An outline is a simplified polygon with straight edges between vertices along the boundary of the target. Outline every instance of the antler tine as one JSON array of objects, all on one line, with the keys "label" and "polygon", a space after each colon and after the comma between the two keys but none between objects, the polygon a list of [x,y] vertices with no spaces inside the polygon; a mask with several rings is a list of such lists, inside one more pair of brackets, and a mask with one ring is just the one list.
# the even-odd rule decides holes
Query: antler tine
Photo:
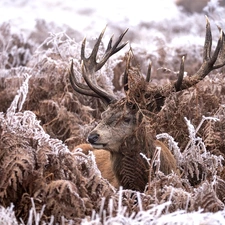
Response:
[{"label": "antler tine", "polygon": [[[220,34],[220,36],[213,54],[211,55],[212,39],[210,23],[207,17],[206,18],[206,31],[204,47],[203,58],[203,62],[200,68],[193,76],[187,77],[184,78],[182,83],[180,83],[180,81],[175,81],[177,82],[173,83],[173,87],[175,87],[175,90],[178,91],[186,89],[196,84],[212,71],[212,70],[217,69],[225,65],[225,37],[224,33],[221,28],[219,28]],[[182,80],[180,76],[179,76],[178,80],[181,79],[182,82]],[[183,64],[181,61],[181,66],[182,68]],[[182,69],[180,69],[181,73]]]},{"label": "antler tine", "polygon": [[112,45],[112,41],[113,35],[110,39],[105,53],[102,59],[98,63],[96,60],[99,47],[106,28],[107,27],[105,27],[99,36],[89,57],[87,59],[85,56],[85,51],[86,39],[83,40],[81,50],[81,65],[82,73],[83,77],[89,88],[108,104],[113,103],[116,99],[116,97],[112,94],[106,93],[108,92],[98,86],[96,79],[94,76],[95,72],[102,68],[102,67],[111,56],[123,48],[127,43],[125,43],[120,46],[119,45],[128,29],[123,32],[113,46]]},{"label": "antler tine", "polygon": [[210,59],[211,50],[212,44],[212,36],[210,24],[208,17],[206,15],[206,28],[205,41],[204,46],[203,57],[203,61],[206,61]]},{"label": "antler tine", "polygon": [[71,60],[71,65],[69,71],[69,76],[70,82],[74,90],[81,94],[87,95],[89,96],[98,97],[99,99],[99,96],[89,88],[88,87],[88,86],[78,82],[74,73],[73,68],[73,60]]},{"label": "antler tine", "polygon": [[112,47],[112,42],[113,36],[110,38],[105,54],[103,58],[98,64],[96,69],[98,70],[101,69],[101,68],[110,57],[119,51],[125,46],[126,46],[128,42],[124,42],[126,43],[119,45],[121,46],[118,46],[122,40],[125,34],[127,33],[128,29],[126,29],[119,37],[116,42],[115,42],[113,46]]},{"label": "antler tine", "polygon": [[89,59],[95,59],[92,62],[96,64],[97,64],[96,62],[96,58],[97,54],[101,41],[106,29],[106,27],[105,27],[100,34],[98,38],[96,43],[95,44],[90,56],[88,57],[90,58],[86,58],[85,55],[85,53],[86,39],[85,37],[82,43],[81,52],[81,60],[85,61],[85,60],[87,61]]},{"label": "antler tine", "polygon": [[89,90],[92,90],[96,95],[97,97],[102,99],[105,104],[106,102],[106,105],[108,105],[114,102],[115,100],[116,102],[116,97],[112,94],[107,93],[107,92],[97,85],[97,82],[89,79],[86,68],[84,64],[84,61],[82,61],[81,64],[81,66],[83,77],[86,82],[91,89]]},{"label": "antler tine", "polygon": [[107,46],[106,52],[107,52],[112,48],[112,44],[113,36],[115,35],[112,35]]},{"label": "antler tine", "polygon": [[[97,40],[97,41],[94,46],[93,50],[90,56],[90,58],[96,59],[95,60],[96,62],[97,51],[98,53],[99,47],[101,42],[106,29],[106,27],[105,27],[100,34],[98,39]],[[100,69],[101,68],[97,69],[96,67],[96,71]]]},{"label": "antler tine", "polygon": [[149,63],[146,77],[146,82],[149,82],[151,77],[151,70],[152,64],[150,60],[150,63]]},{"label": "antler tine", "polygon": [[211,58],[210,54],[211,52],[212,38],[210,24],[208,18],[206,17],[207,18],[206,21],[207,21],[206,26],[206,35],[205,39],[203,59],[203,63],[201,67],[193,77],[198,77],[199,79],[200,80],[204,78],[207,74],[213,70],[222,67],[224,64],[225,66],[225,59],[224,57],[220,57],[219,61],[220,60],[224,61],[220,64],[222,65],[214,65],[218,59],[218,57],[218,56],[222,54],[223,56],[225,53],[225,51],[223,47],[224,45],[224,34],[221,28],[220,35],[219,40],[218,40],[216,48]]},{"label": "antler tine", "polygon": [[220,37],[217,44],[216,48],[212,57],[210,58],[211,49],[212,43],[212,38],[210,25],[208,17],[206,15],[206,35],[204,48],[203,59],[204,61],[208,61],[211,63],[208,63],[213,65],[212,69],[214,69],[218,68],[224,65],[224,64],[218,67],[218,65],[215,66],[214,64],[216,61],[220,52],[223,51],[225,52],[225,51],[222,47],[224,46],[224,33],[220,27],[218,25],[218,28],[220,33]]},{"label": "antler tine", "polygon": [[123,38],[127,32],[128,31],[128,27],[119,37],[118,40],[117,40],[112,48],[113,50],[113,54],[114,54],[123,48],[128,42],[125,43],[118,47],[117,47],[120,43]]},{"label": "antler tine", "polygon": [[[122,40],[125,34],[127,33],[128,29],[125,30],[119,37],[113,46],[112,47],[112,43],[113,35],[110,39],[105,52],[103,59],[98,63],[96,61],[97,53],[101,42],[106,29],[106,27],[105,27],[100,34],[95,44],[90,56],[87,59],[85,56],[85,50],[86,42],[86,38],[84,39],[82,43],[81,54],[81,60],[83,60],[86,68],[88,66],[90,67],[89,69],[94,66],[95,66],[95,71],[97,71],[102,68],[102,67],[109,58],[116,53],[122,49],[128,42],[126,42],[118,47],[118,46]],[[88,63],[92,62],[92,64],[88,65],[87,65]]]},{"label": "antler tine", "polygon": [[220,52],[219,53],[219,57],[217,61],[218,61],[216,65],[214,65],[214,69],[220,68],[221,67],[225,65],[225,59],[224,61],[225,57],[225,35],[223,31],[219,26],[218,28],[220,32],[220,39],[222,43],[221,44]]},{"label": "antler tine", "polygon": [[81,60],[84,60],[85,58],[85,50],[86,42],[86,38],[84,38],[82,42],[81,51]]},{"label": "antler tine", "polygon": [[177,81],[176,82],[174,86],[175,86],[176,93],[177,92],[181,90],[181,87],[184,75],[184,62],[185,58],[183,55],[181,60],[180,67],[180,68]]}]

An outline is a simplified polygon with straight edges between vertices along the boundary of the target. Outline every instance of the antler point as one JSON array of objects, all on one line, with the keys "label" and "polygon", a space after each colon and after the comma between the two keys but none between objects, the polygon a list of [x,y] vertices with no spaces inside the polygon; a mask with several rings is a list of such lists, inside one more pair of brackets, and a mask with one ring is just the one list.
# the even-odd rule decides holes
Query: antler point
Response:
[{"label": "antler point", "polygon": [[223,30],[221,28],[220,33],[220,38],[222,41],[223,37]]},{"label": "antler point", "polygon": [[84,37],[82,43],[83,44],[87,43],[86,42],[86,37]]},{"label": "antler point", "polygon": [[107,24],[102,31],[101,34],[103,37],[103,33],[104,34],[107,27]]},{"label": "antler point", "polygon": [[208,16],[206,15],[205,14],[206,22],[208,25],[210,23],[209,20]]},{"label": "antler point", "polygon": [[124,34],[128,32],[127,31],[130,29],[128,27],[124,32]]}]

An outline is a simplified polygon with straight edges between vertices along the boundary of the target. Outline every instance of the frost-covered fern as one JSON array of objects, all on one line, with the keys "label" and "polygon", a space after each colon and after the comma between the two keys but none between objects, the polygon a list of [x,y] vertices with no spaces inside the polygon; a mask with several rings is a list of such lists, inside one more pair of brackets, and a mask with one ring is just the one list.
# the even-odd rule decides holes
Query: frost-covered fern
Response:
[{"label": "frost-covered fern", "polygon": [[[221,119],[203,118],[199,126],[186,120],[188,128],[181,126],[175,132],[185,134],[182,138],[190,140],[183,153],[180,149],[181,141],[175,142],[177,136],[164,133],[156,136],[160,139],[167,139],[168,145],[175,156],[181,171],[180,177],[173,173],[167,176],[158,171],[157,175],[148,185],[144,193],[127,190],[116,191],[101,175],[96,166],[93,154],[85,155],[80,151],[70,152],[73,146],[85,141],[86,135],[99,119],[103,109],[97,100],[74,93],[69,85],[67,73],[71,58],[73,59],[75,72],[80,78],[80,55],[81,39],[88,34],[91,40],[87,45],[87,57],[96,36],[107,23],[109,24],[105,40],[108,41],[108,35],[112,31],[116,34],[129,27],[128,38],[134,53],[136,62],[145,74],[150,59],[152,63],[152,81],[161,84],[169,81],[166,79],[176,79],[176,72],[164,74],[160,68],[169,68],[170,72],[179,69],[180,55],[186,55],[186,67],[187,75],[191,75],[200,67],[201,61],[205,19],[203,14],[187,15],[177,9],[173,3],[170,17],[163,18],[164,13],[159,13],[161,19],[155,20],[143,9],[141,17],[122,18],[113,16],[113,21],[96,16],[97,9],[91,6],[91,2],[87,2],[89,8],[80,8],[76,5],[77,13],[72,12],[76,18],[67,22],[71,24],[62,26],[47,21],[46,14],[44,18],[38,19],[35,26],[24,32],[14,27],[13,21],[5,21],[0,26],[0,112],[0,162],[0,224],[36,224],[40,223],[53,224],[113,224],[221,224],[225,223],[224,203],[225,189],[224,177],[219,177],[223,161],[219,154],[224,148],[224,82],[223,74],[214,74],[195,89],[186,91],[180,98],[181,108],[189,105],[199,107],[205,104],[215,108],[220,105],[216,113],[202,107],[203,112]],[[118,96],[123,96],[121,81],[125,66],[123,59],[125,51],[108,61],[107,64],[97,75],[100,85],[108,86],[110,91],[115,88]],[[224,7],[220,7],[218,0],[210,0],[204,10],[212,22],[212,32],[216,34],[218,25],[224,28]],[[166,114],[164,124],[158,122],[157,127],[165,133],[176,126],[163,126],[168,119],[174,122],[177,118]],[[13,4],[21,10],[29,6],[30,1],[2,1],[0,4]],[[60,8],[46,0],[42,6],[52,7],[52,11]],[[84,22],[87,17],[87,29],[77,22],[77,14]],[[180,114],[175,101],[171,100],[172,110]],[[104,39],[100,47],[99,56],[104,53],[105,46]],[[70,5],[62,8],[71,10],[75,8]],[[33,9],[41,3],[32,3]],[[186,96],[193,96],[191,103]],[[62,6],[66,5],[69,1],[63,1]],[[201,94],[204,98],[195,98]],[[140,2],[140,7],[147,6]],[[162,4],[159,10],[164,10]],[[27,19],[25,13],[22,18]],[[111,12],[117,11],[110,8]],[[133,22],[138,18],[139,22]],[[214,149],[218,154],[214,155]]]},{"label": "frost-covered fern", "polygon": [[[37,119],[35,114],[31,111],[21,111],[28,92],[28,84],[29,76],[27,76],[24,82],[6,113],[0,113],[0,178],[0,204],[7,208],[11,203],[15,204],[15,212],[17,219],[21,218],[26,223],[30,224],[34,221],[45,221],[51,223],[59,221],[65,216],[64,221],[72,220],[75,221],[80,221],[85,215],[89,215],[93,209],[98,209],[102,203],[100,201],[103,196],[107,199],[114,193],[113,187],[106,181],[101,176],[97,168],[93,157],[87,156],[80,152],[71,153],[65,144],[60,140],[51,138],[44,130]],[[34,212],[34,203],[36,208]]]},{"label": "frost-covered fern", "polygon": [[182,159],[180,163],[179,161],[180,166],[183,170],[185,177],[191,176],[192,179],[195,175],[197,180],[205,180],[209,175],[212,176],[216,175],[222,168],[222,163],[223,157],[214,155],[207,151],[205,145],[203,141],[200,137],[197,136],[197,133],[200,128],[204,122],[204,121],[208,120],[212,120],[216,121],[219,119],[212,117],[203,117],[202,120],[199,125],[196,129],[194,127],[186,117],[185,119],[188,127],[190,140],[182,154]]}]

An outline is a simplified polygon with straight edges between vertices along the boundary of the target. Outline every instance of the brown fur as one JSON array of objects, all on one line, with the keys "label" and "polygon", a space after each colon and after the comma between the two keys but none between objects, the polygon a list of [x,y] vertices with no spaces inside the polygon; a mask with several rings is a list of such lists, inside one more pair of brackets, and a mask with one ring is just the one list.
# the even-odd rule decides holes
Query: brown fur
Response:
[{"label": "brown fur", "polygon": [[[118,181],[118,179],[122,180],[127,178],[123,175],[122,178],[118,174],[121,170],[122,165],[125,158],[120,154],[113,154],[106,150],[100,149],[95,149],[89,144],[82,144],[77,146],[76,146],[73,151],[75,151],[80,148],[80,150],[81,148],[83,153],[88,154],[89,151],[92,151],[95,157],[96,162],[97,166],[101,173],[103,178],[107,179],[113,186],[117,188],[119,187],[121,182]],[[176,162],[170,150],[161,142],[157,140],[155,142],[154,140],[154,145],[161,148],[160,162],[162,166],[159,168],[166,174],[172,173],[170,172],[172,171],[177,172],[176,163]],[[131,188],[137,190],[143,191],[144,188],[148,181],[149,170],[149,166],[145,171],[141,171],[141,172],[137,169],[138,167],[142,169],[139,164],[137,167],[134,167],[134,171],[133,173],[135,177],[134,184],[129,184],[128,187],[123,185],[124,188]],[[142,184],[142,188],[139,187],[140,184],[138,184],[137,179],[142,173],[145,177],[144,183]],[[128,179],[130,180],[125,182],[127,182],[132,183],[131,179]],[[138,164],[138,161],[134,158],[137,164]],[[143,163],[144,161],[146,159],[143,159]],[[131,164],[131,166],[135,166],[133,165]]]},{"label": "brown fur", "polygon": [[[163,172],[166,174],[172,173],[171,172],[172,169],[174,172],[179,174],[179,170],[177,168],[177,163],[173,155],[169,149],[167,148],[165,144],[160,141],[156,140],[154,143],[156,147],[160,147],[161,149],[161,153],[160,162],[163,166],[162,171]],[[169,165],[168,163],[169,161]]]},{"label": "brown fur", "polygon": [[101,173],[102,177],[108,180],[114,187],[118,188],[119,186],[118,182],[113,172],[112,167],[110,156],[110,152],[106,150],[100,149],[95,149],[89,144],[81,144],[77,146],[71,151],[75,151],[80,148],[84,154],[88,154],[90,150],[91,151],[92,151],[95,157],[96,162],[97,166]]},{"label": "brown fur", "polygon": [[[118,181],[120,186],[123,186],[124,189],[130,189],[139,191],[143,192],[148,182],[150,177],[154,177],[158,170],[162,171],[166,175],[171,173],[172,171],[177,172],[176,160],[170,151],[162,142],[154,140],[146,127],[147,124],[145,124],[142,126],[132,134],[126,137],[122,142],[118,152],[111,151],[111,155],[113,170]],[[155,157],[157,147],[161,148],[159,160],[154,161],[154,155]],[[145,155],[151,161],[147,162],[147,159],[142,156],[141,153]],[[148,164],[152,164],[151,176],[149,172],[151,165]]]}]

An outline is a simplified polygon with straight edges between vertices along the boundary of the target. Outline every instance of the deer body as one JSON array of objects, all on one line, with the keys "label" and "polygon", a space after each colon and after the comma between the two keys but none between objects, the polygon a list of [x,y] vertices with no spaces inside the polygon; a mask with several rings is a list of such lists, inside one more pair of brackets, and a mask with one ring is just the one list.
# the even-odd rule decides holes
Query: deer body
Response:
[{"label": "deer body", "polygon": [[[111,153],[111,158],[113,170],[114,174],[118,181],[119,185],[126,189],[130,189],[139,191],[143,192],[147,183],[149,182],[150,172],[150,166],[147,162],[146,158],[145,158],[140,154],[143,149],[135,149],[135,146],[132,144],[125,147],[131,150],[138,150],[134,153],[130,154],[126,152],[126,154],[115,153]],[[161,151],[160,158],[160,169],[163,173],[167,175],[171,173],[172,171],[176,172],[177,168],[176,161],[174,157],[170,151],[162,142],[158,141],[154,141],[153,145],[148,151],[150,154],[150,159],[153,159],[154,154],[156,147],[160,147]],[[123,151],[123,149],[120,150]]]},{"label": "deer body", "polygon": [[[143,191],[149,179],[149,169],[150,167],[145,158],[139,154],[142,152],[136,151],[139,149],[135,149],[135,153],[131,154],[124,154],[112,152],[106,150],[100,149],[95,149],[89,144],[82,144],[75,147],[74,151],[80,148],[87,155],[90,150],[94,154],[97,166],[101,173],[102,177],[108,180],[114,187],[119,188],[120,185],[125,189],[131,189],[141,191]],[[154,154],[155,148],[160,148],[161,152],[160,157],[160,170],[165,174],[170,174],[172,171],[177,172],[176,162],[173,155],[167,147],[161,142],[156,140],[157,141],[153,141],[153,145],[149,152]],[[132,145],[125,147],[131,150],[134,148],[133,142]],[[122,148],[119,152],[124,152]],[[123,148],[123,143],[120,147]],[[152,155],[150,159],[154,156]]]},{"label": "deer body", "polygon": [[[147,120],[144,124],[142,119],[136,119],[136,109],[133,105],[126,102],[126,98],[122,100],[110,106],[102,115],[102,119],[89,135],[88,140],[96,150],[103,148],[109,151],[111,155],[112,170],[119,185],[126,189],[131,189],[140,191],[144,191],[145,186],[148,182],[149,176],[149,170],[151,161],[147,163],[147,158],[152,160],[156,151],[156,147],[160,148],[160,170],[167,175],[173,171],[176,172],[176,160],[170,151],[162,142],[154,140],[151,134],[149,134],[149,124]],[[145,156],[144,158],[141,153]]]},{"label": "deer body", "polygon": [[[176,161],[169,149],[161,142],[153,140],[154,133],[151,129],[151,113],[159,113],[166,99],[171,93],[181,91],[190,87],[196,84],[201,80],[211,71],[225,65],[225,45],[224,41],[225,37],[224,33],[219,27],[220,35],[215,51],[211,55],[212,39],[210,24],[207,18],[205,40],[203,56],[203,63],[199,70],[193,75],[184,77],[184,57],[182,57],[177,81],[173,82],[169,85],[161,87],[149,84],[151,68],[150,65],[145,80],[137,68],[131,67],[130,63],[132,55],[131,51],[128,53],[127,64],[124,74],[124,89],[126,97],[119,100],[112,94],[109,93],[99,86],[94,75],[96,71],[100,69],[110,57],[124,47],[126,43],[119,46],[120,42],[127,31],[127,29],[118,39],[113,46],[111,37],[103,57],[98,63],[96,59],[99,46],[104,33],[104,29],[100,35],[94,47],[92,52],[88,58],[85,57],[85,40],[83,41],[81,51],[81,62],[82,75],[86,84],[79,83],[73,71],[73,62],[69,70],[71,84],[74,90],[83,94],[100,98],[108,107],[106,111],[102,113],[102,119],[99,123],[90,133],[87,139],[94,149],[106,149],[111,154],[105,154],[104,150],[95,150],[96,161],[104,177],[107,178],[116,185],[121,185],[125,188],[141,191],[143,191],[149,179],[149,170],[153,175],[156,168],[167,174],[177,170]],[[149,165],[146,158],[154,159],[157,145],[160,149],[160,157],[157,163]]]}]

